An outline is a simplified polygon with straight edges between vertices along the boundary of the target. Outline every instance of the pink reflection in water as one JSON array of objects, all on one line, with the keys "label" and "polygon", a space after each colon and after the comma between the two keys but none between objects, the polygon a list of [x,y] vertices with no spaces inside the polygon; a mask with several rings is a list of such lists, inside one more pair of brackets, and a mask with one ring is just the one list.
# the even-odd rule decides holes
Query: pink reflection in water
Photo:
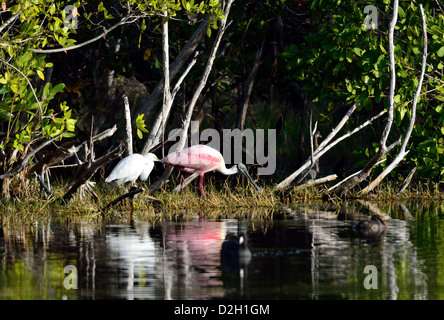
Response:
[{"label": "pink reflection in water", "polygon": [[218,297],[223,295],[220,278],[221,274],[220,267],[220,253],[221,245],[225,236],[223,226],[223,222],[201,220],[197,222],[193,221],[179,223],[164,223],[164,244],[166,261],[163,264],[164,269],[165,295],[165,299],[175,299],[192,296],[193,298]]}]

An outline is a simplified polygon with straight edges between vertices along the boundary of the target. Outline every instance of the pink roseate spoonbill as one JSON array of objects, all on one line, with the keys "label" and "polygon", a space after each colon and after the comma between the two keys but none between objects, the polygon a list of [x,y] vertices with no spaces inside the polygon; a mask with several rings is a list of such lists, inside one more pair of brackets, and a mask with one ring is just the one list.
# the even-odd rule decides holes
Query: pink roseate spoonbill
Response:
[{"label": "pink roseate spoonbill", "polygon": [[225,175],[231,175],[241,172],[249,180],[258,191],[261,191],[249,174],[244,164],[240,163],[227,170],[222,154],[215,149],[205,145],[196,145],[186,148],[180,151],[174,152],[164,157],[161,161],[168,166],[173,166],[180,170],[188,173],[182,181],[182,186],[181,190],[182,192],[184,180],[190,175],[197,172],[200,176],[199,186],[203,198],[206,198],[203,186],[203,178],[205,173],[211,171],[217,171]]},{"label": "pink roseate spoonbill", "polygon": [[144,181],[147,179],[154,167],[154,161],[160,161],[155,154],[149,153],[144,156],[140,154],[134,153],[122,159],[119,162],[112,171],[105,181],[106,183],[112,182],[114,187],[119,185],[130,181],[132,185],[137,179]]}]

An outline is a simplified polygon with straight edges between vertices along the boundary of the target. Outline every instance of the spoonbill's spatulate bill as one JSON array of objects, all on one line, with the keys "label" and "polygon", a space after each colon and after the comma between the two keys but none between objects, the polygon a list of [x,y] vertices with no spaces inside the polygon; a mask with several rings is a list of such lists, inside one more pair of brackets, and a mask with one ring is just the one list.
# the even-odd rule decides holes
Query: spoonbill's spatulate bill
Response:
[{"label": "spoonbill's spatulate bill", "polygon": [[225,175],[230,175],[240,173],[244,174],[257,190],[260,191],[260,189],[250,176],[244,164],[240,163],[227,170],[222,154],[215,149],[205,145],[194,145],[194,146],[172,153],[163,158],[161,161],[167,165],[175,167],[180,170],[188,173],[188,176],[194,173],[198,173],[200,176],[199,186],[203,197],[205,198],[205,195],[203,187],[203,177],[206,172],[213,171],[217,171]]},{"label": "spoonbill's spatulate bill", "polygon": [[136,153],[129,155],[121,160],[119,162],[112,171],[105,181],[107,183],[111,182],[115,185],[119,185],[123,183],[129,182],[134,183],[138,178],[141,182],[147,180],[147,179],[154,167],[154,161],[160,161],[155,154],[149,153],[144,156],[140,154]]}]

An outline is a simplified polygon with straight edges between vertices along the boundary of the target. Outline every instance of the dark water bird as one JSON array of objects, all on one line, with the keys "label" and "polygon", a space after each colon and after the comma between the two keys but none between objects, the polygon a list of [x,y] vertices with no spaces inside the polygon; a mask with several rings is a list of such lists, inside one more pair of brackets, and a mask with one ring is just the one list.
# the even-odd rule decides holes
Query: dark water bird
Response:
[{"label": "dark water bird", "polygon": [[353,229],[358,232],[361,236],[371,238],[379,237],[383,235],[387,230],[387,225],[383,218],[380,215],[376,214],[371,217],[371,220],[363,221],[358,222],[358,223],[353,226]]},{"label": "dark water bird", "polygon": [[[221,153],[215,149],[205,145],[195,145],[167,155],[161,161],[166,165],[175,167],[180,170],[189,173],[184,179],[191,174],[196,173],[200,175],[199,187],[200,187],[202,197],[205,198],[205,195],[203,187],[203,178],[205,173],[211,171],[217,171],[225,175],[229,175],[241,173],[247,178],[259,193],[260,189],[253,180],[249,174],[244,164],[240,163],[228,169],[225,164],[224,159]],[[181,191],[183,188],[183,182],[182,184]]]},{"label": "dark water bird", "polygon": [[223,269],[238,270],[236,269],[244,268],[250,263],[252,254],[250,250],[247,245],[247,242],[245,234],[241,233],[238,237],[232,234],[227,235],[226,240],[223,242],[221,250],[221,264]]}]

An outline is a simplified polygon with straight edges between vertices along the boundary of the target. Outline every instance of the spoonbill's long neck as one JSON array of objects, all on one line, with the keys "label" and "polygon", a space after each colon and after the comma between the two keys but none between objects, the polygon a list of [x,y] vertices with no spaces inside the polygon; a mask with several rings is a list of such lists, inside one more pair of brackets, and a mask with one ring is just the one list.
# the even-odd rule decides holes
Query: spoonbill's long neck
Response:
[{"label": "spoonbill's long neck", "polygon": [[236,165],[235,165],[229,169],[227,168],[226,167],[224,162],[222,160],[220,167],[216,170],[219,172],[225,175],[232,175],[238,173],[239,171]]}]

